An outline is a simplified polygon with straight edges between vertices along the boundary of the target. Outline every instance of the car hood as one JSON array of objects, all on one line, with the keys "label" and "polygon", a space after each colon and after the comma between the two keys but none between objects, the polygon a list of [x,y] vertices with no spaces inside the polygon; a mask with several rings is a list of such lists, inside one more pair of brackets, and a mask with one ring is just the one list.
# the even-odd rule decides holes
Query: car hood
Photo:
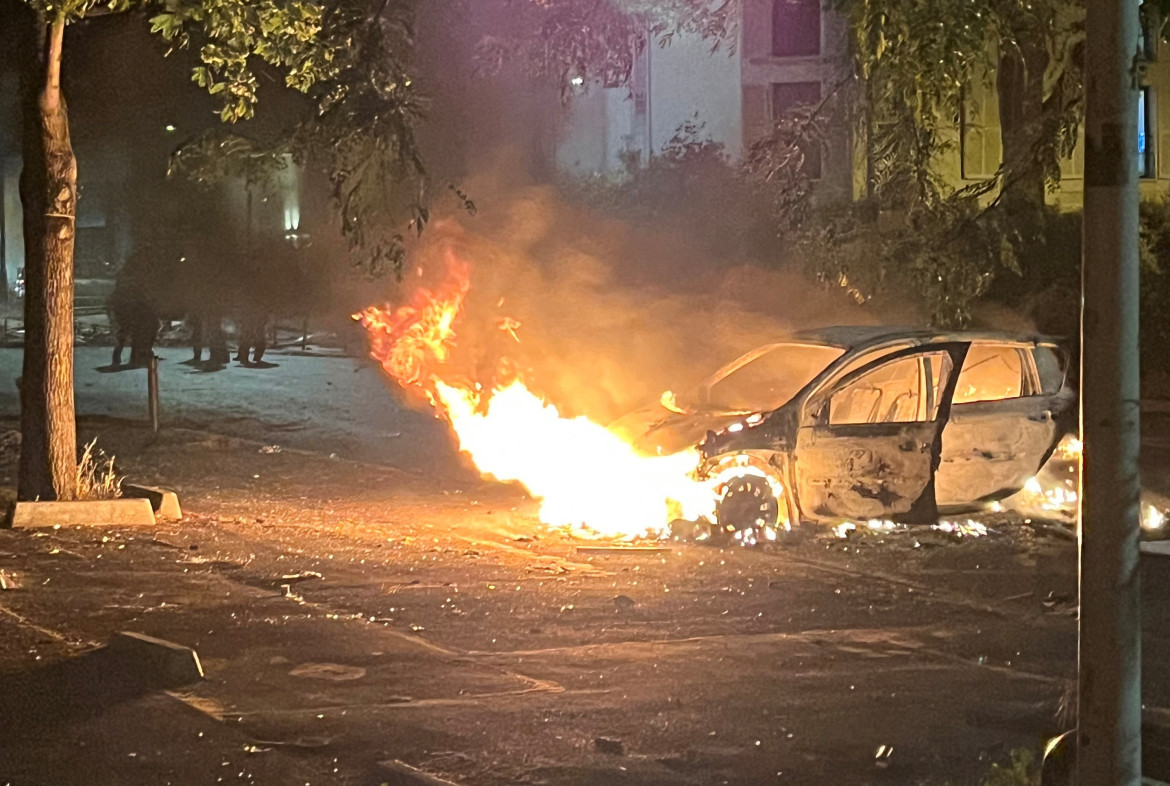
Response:
[{"label": "car hood", "polygon": [[744,418],[744,413],[705,411],[678,413],[666,409],[660,405],[653,405],[632,412],[610,425],[610,430],[620,435],[641,452],[648,455],[667,455],[696,446],[702,442],[708,431],[719,431]]}]

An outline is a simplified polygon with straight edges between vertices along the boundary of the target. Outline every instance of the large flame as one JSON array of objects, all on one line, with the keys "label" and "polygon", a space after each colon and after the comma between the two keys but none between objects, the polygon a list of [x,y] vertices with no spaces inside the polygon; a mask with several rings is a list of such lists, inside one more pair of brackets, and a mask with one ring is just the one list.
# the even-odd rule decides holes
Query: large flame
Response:
[{"label": "large flame", "polygon": [[[692,477],[700,458],[693,448],[669,456],[649,457],[641,454],[617,435],[585,417],[564,418],[554,405],[531,391],[520,374],[505,361],[505,371],[492,376],[503,381],[483,385],[457,373],[449,365],[456,338],[456,329],[470,285],[470,268],[449,251],[446,279],[435,290],[419,287],[407,305],[395,309],[371,307],[355,316],[371,336],[371,354],[402,387],[420,391],[450,424],[462,450],[469,455],[481,473],[497,480],[519,482],[540,504],[540,521],[553,526],[582,526],[604,535],[664,534],[670,519],[711,516],[714,497],[710,485]],[[504,317],[496,327],[517,342],[518,322]]]}]

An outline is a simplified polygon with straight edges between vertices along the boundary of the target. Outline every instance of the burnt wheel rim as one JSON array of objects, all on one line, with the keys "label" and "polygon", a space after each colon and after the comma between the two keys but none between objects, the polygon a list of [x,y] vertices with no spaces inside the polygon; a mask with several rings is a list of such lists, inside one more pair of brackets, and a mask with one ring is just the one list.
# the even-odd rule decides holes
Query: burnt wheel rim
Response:
[{"label": "burnt wheel rim", "polygon": [[752,543],[768,530],[776,530],[779,519],[779,501],[765,478],[752,475],[742,475],[729,480],[725,485],[725,491],[719,502],[716,512],[717,528],[722,534],[742,533],[741,540]]}]

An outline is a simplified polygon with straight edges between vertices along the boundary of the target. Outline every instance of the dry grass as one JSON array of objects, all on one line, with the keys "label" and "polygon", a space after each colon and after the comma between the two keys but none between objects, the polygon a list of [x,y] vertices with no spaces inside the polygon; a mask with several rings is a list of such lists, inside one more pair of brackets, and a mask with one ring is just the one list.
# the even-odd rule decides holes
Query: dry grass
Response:
[{"label": "dry grass", "polygon": [[96,438],[86,445],[78,462],[77,473],[77,491],[79,500],[99,500],[120,498],[122,494],[121,486],[123,479],[116,474],[114,457],[108,456],[101,450],[96,447]]}]

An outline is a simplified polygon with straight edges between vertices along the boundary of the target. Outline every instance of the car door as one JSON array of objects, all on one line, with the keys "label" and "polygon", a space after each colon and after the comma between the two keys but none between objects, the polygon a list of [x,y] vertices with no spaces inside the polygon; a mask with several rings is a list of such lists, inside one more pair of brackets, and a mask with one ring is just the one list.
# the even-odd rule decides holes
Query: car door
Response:
[{"label": "car door", "polygon": [[938,518],[934,495],[934,476],[938,465],[941,432],[947,417],[955,382],[953,369],[960,368],[968,344],[956,342],[900,350],[851,372],[825,390],[814,394],[806,404],[794,451],[794,476],[799,506],[804,517],[816,520],[849,519],[859,520],[892,519],[910,523],[931,522]]},{"label": "car door", "polygon": [[950,417],[942,436],[942,456],[936,482],[937,503],[942,509],[961,509],[1009,496],[1024,486],[1039,470],[1061,436],[1063,417],[1073,398],[1063,387],[1064,369],[1054,346],[989,341],[972,343],[957,379]]}]

